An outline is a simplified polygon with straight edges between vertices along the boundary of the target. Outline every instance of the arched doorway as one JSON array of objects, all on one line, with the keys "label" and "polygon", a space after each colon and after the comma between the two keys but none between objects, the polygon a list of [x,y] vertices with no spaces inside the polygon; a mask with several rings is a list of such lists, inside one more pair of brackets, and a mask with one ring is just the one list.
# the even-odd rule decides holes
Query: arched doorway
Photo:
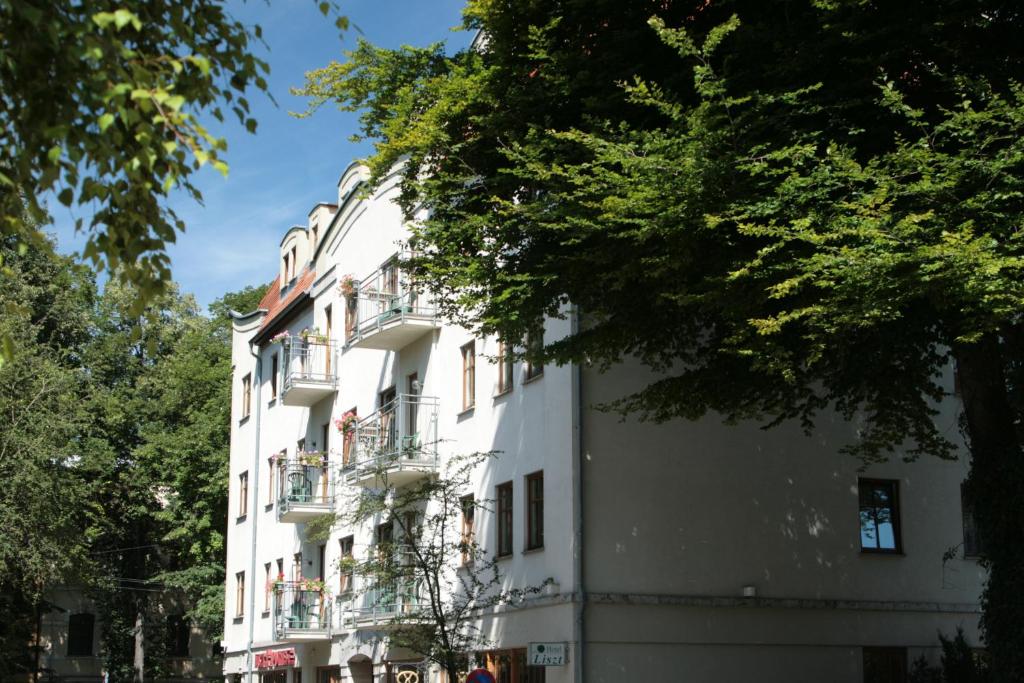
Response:
[{"label": "arched doorway", "polygon": [[372,661],[364,655],[358,655],[348,660],[349,673],[352,683],[374,683],[373,670]]}]

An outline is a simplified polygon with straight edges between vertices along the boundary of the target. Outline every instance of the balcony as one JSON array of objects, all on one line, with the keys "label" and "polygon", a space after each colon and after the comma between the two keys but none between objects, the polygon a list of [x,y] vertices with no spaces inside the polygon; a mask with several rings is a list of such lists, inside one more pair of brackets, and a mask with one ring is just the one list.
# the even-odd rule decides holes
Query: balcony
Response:
[{"label": "balcony", "polygon": [[298,453],[295,459],[278,460],[276,473],[278,483],[277,506],[278,521],[292,523],[305,522],[312,518],[331,511],[333,506],[333,490],[329,465],[325,455],[315,452]]},{"label": "balcony", "polygon": [[390,586],[384,587],[379,586],[357,595],[352,596],[342,613],[341,626],[345,629],[384,629],[399,623],[422,620],[425,609],[429,610],[429,603],[422,599],[419,583],[413,577],[416,573],[413,563],[413,552],[410,546],[394,546],[388,551],[396,564],[396,568],[403,577],[395,580]]},{"label": "balcony", "polygon": [[354,290],[348,297],[348,307],[346,321],[346,342],[349,347],[355,347],[397,351],[438,327],[436,309],[428,296],[401,279],[397,263],[392,263],[354,284]]},{"label": "balcony", "polygon": [[330,639],[332,630],[332,602],[330,597],[317,581],[304,580],[300,581],[279,581],[274,583],[274,640],[290,642],[306,642]]},{"label": "balcony", "polygon": [[334,393],[337,387],[337,361],[336,344],[322,336],[311,336],[306,339],[295,335],[282,339],[283,355],[281,400],[284,405],[309,407]]},{"label": "balcony", "polygon": [[438,398],[413,394],[401,394],[374,413],[358,421],[349,437],[351,445],[344,471],[345,480],[348,484],[373,487],[389,486],[403,486],[423,477],[436,473],[438,465],[437,448],[437,430]]}]

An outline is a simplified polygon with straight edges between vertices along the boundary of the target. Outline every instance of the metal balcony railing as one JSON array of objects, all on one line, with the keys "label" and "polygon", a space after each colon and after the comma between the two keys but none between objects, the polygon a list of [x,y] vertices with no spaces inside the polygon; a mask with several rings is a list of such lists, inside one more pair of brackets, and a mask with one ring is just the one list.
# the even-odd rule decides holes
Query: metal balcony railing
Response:
[{"label": "metal balcony railing", "polygon": [[287,460],[278,460],[276,464],[278,487],[277,497],[278,517],[285,518],[296,513],[308,512],[317,514],[330,510],[333,504],[334,490],[330,466],[325,454],[317,452],[303,452]]},{"label": "metal balcony railing", "polygon": [[359,420],[354,427],[347,467],[350,476],[354,473],[390,470],[414,469],[432,471],[437,467],[437,440],[438,398],[412,394],[401,394],[372,414]]},{"label": "metal balcony railing", "polygon": [[343,614],[343,624],[349,628],[386,625],[400,618],[415,618],[430,605],[423,599],[419,581],[413,578],[416,572],[413,566],[415,554],[410,546],[395,546],[381,550],[379,547],[373,551],[384,553],[400,574],[409,574],[406,578],[397,579],[383,586],[377,586],[360,594],[352,595]]},{"label": "metal balcony railing", "polygon": [[[282,341],[283,354],[282,375],[282,398],[286,404],[311,405],[310,400],[315,401],[333,391],[337,383],[337,344],[324,336],[313,335],[306,338],[299,336],[286,337]],[[295,395],[295,400],[290,400],[290,394]]]},{"label": "metal balcony railing", "polygon": [[[349,310],[346,326],[346,342],[354,345],[366,341],[366,345],[373,348],[399,348],[436,324],[437,312],[432,300],[427,293],[420,290],[402,273],[396,260],[355,283],[355,290],[350,296]],[[368,336],[381,335],[381,339],[368,342]]]},{"label": "metal balcony railing", "polygon": [[312,587],[310,582],[303,580],[278,582],[274,583],[274,622],[275,638],[281,640],[312,639],[330,637],[333,614],[331,597],[323,590],[317,587]]}]

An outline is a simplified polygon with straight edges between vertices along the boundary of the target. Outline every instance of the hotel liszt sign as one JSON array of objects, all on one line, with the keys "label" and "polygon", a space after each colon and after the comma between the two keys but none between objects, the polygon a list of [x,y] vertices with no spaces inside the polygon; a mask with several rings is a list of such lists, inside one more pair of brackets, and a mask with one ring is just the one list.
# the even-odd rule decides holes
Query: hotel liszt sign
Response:
[{"label": "hotel liszt sign", "polygon": [[565,643],[529,643],[528,664],[534,666],[561,666],[565,665],[567,660]]}]

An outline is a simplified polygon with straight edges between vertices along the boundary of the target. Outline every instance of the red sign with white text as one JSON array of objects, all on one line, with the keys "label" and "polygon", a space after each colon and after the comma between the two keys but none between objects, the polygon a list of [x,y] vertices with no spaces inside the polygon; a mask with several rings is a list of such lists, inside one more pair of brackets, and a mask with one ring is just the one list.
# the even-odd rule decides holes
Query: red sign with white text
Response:
[{"label": "red sign with white text", "polygon": [[291,666],[295,665],[295,650],[291,648],[287,649],[275,650],[255,654],[255,664],[257,669],[268,669]]}]

